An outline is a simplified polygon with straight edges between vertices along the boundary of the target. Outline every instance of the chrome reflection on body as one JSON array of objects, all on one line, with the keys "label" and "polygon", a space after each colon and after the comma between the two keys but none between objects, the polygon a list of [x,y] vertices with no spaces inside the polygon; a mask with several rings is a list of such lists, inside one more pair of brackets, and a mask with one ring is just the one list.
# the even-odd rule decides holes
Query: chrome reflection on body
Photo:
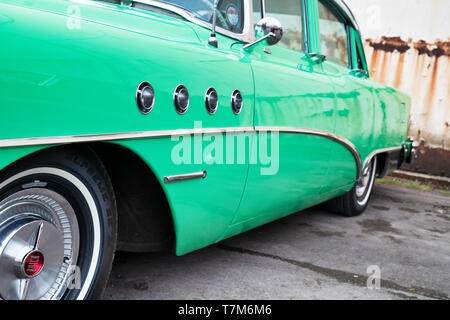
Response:
[{"label": "chrome reflection on body", "polygon": [[[79,234],[78,223],[74,211],[67,200],[55,192],[47,189],[33,188],[17,192],[0,202],[0,298],[10,300],[46,299],[60,299],[66,291],[72,266],[76,264],[78,258],[79,242]],[[33,254],[36,259],[35,261],[29,259]],[[41,257],[42,261],[36,260]]]},{"label": "chrome reflection on body", "polygon": [[200,171],[202,172],[198,172],[186,174],[177,175],[169,176],[164,177],[164,183],[167,184],[175,182],[190,180],[197,179],[202,179],[206,178],[207,172],[208,171]]}]

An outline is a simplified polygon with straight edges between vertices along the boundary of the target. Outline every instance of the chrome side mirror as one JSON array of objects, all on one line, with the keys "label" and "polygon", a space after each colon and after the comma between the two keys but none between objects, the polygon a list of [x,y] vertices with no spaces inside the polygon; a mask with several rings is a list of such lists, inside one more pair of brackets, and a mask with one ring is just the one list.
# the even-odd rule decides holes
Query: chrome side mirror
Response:
[{"label": "chrome side mirror", "polygon": [[266,40],[267,44],[271,46],[276,44],[282,39],[283,35],[283,28],[280,22],[275,18],[267,17],[260,20],[257,24],[255,28],[255,35],[257,39],[255,42],[245,45],[243,49],[247,49],[262,41]]}]

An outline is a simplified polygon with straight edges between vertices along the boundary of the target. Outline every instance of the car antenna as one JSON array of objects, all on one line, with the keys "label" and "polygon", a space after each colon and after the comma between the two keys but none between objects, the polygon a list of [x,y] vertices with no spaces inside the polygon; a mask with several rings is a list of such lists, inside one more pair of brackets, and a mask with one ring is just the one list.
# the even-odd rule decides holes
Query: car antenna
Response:
[{"label": "car antenna", "polygon": [[216,48],[218,47],[218,43],[215,31],[216,28],[217,14],[218,0],[215,0],[214,3],[214,8],[212,26],[212,32],[210,37],[208,41],[208,44]]}]

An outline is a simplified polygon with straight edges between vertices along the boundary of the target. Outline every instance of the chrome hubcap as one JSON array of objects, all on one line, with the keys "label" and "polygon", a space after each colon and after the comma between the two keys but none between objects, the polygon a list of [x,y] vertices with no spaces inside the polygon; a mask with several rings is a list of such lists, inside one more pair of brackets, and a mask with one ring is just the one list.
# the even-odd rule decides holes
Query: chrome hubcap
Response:
[{"label": "chrome hubcap", "polygon": [[52,191],[44,189],[29,189],[16,193],[0,202],[0,299],[16,300],[29,299],[60,299],[67,288],[69,275],[77,261],[79,245],[79,234],[78,225],[75,214],[68,201],[58,194]]},{"label": "chrome hubcap", "polygon": [[361,206],[365,206],[368,202],[371,194],[374,183],[377,165],[377,158],[375,157],[370,163],[370,164],[365,167],[362,173],[359,181],[357,182],[355,190],[357,203]]},{"label": "chrome hubcap", "polygon": [[369,185],[371,179],[372,165],[371,163],[369,166],[365,168],[361,177],[356,187],[356,194],[358,198],[359,198],[363,197]]}]

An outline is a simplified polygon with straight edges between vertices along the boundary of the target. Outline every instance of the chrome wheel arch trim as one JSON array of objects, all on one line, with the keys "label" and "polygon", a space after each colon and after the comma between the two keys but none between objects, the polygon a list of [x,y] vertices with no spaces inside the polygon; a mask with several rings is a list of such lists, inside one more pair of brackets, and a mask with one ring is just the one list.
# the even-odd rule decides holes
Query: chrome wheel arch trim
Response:
[{"label": "chrome wheel arch trim", "polygon": [[359,179],[362,172],[374,157],[380,154],[400,151],[402,147],[394,147],[379,149],[372,152],[367,156],[364,163],[359,152],[356,147],[352,142],[345,138],[329,132],[319,130],[293,127],[262,126],[233,127],[211,128],[187,129],[164,130],[118,133],[103,134],[81,135],[63,136],[8,139],[0,140],[0,148],[32,146],[46,146],[64,144],[96,142],[118,141],[123,140],[178,136],[202,134],[250,133],[259,132],[268,132],[272,131],[286,133],[302,134],[322,137],[338,143],[346,148],[354,157],[357,167],[357,179]]},{"label": "chrome wheel arch trim", "polygon": [[402,147],[392,147],[388,148],[385,148],[376,150],[370,153],[366,158],[363,164],[362,170],[363,169],[364,171],[365,168],[369,166],[370,162],[372,161],[375,156],[385,153],[391,153],[399,151],[403,150],[402,149]]}]

